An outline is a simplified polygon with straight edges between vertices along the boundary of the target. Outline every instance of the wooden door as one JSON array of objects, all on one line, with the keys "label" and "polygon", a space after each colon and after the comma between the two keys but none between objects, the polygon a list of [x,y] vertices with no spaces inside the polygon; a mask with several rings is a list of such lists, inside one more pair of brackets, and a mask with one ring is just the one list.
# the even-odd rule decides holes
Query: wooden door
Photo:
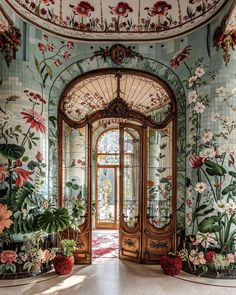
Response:
[{"label": "wooden door", "polygon": [[131,260],[137,262],[141,262],[141,247],[142,243],[141,238],[141,222],[142,218],[141,213],[141,201],[142,189],[143,169],[142,165],[143,157],[142,133],[143,135],[142,129],[135,125],[131,124],[120,124],[120,221],[119,238],[120,242],[119,257],[122,259]]}]

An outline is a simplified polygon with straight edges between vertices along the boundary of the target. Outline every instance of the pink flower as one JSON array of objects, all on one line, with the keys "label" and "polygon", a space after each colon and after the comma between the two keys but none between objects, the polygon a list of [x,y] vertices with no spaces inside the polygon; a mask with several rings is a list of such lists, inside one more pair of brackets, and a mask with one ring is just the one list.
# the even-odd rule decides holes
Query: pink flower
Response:
[{"label": "pink flower", "polygon": [[151,9],[147,8],[144,9],[147,10],[148,10],[148,15],[151,16],[155,16],[157,15],[164,16],[168,14],[168,10],[172,8],[172,6],[165,1],[157,1],[153,6]]},{"label": "pink flower", "polygon": [[56,66],[60,66],[62,64],[60,60],[61,59],[54,59],[54,63]]},{"label": "pink flower", "polygon": [[51,259],[51,254],[49,250],[47,249],[43,251],[43,256],[42,260],[45,264],[46,263]]},{"label": "pink flower", "polygon": [[23,114],[23,119],[26,119],[26,123],[30,123],[32,128],[34,128],[38,131],[42,133],[45,133],[46,131],[45,120],[42,116],[42,115],[32,109],[29,109],[24,112],[21,112],[22,116]]},{"label": "pink flower", "polygon": [[0,233],[2,233],[5,228],[10,228],[11,224],[13,224],[13,222],[10,218],[12,215],[12,211],[11,211],[7,209],[7,205],[0,204]]},{"label": "pink flower", "polygon": [[7,172],[5,169],[4,165],[0,165],[0,183],[4,182],[5,178],[6,178]]},{"label": "pink flower", "polygon": [[234,254],[230,253],[226,254],[229,264],[230,263],[234,262],[235,260]]},{"label": "pink flower", "polygon": [[48,5],[47,6],[51,4],[55,4],[54,0],[41,0],[41,1],[44,5]]},{"label": "pink flower", "polygon": [[38,162],[42,162],[44,159],[42,153],[38,151],[35,157],[36,158]]},{"label": "pink flower", "polygon": [[192,168],[196,168],[201,167],[204,163],[204,158],[199,156],[193,155],[194,156],[190,156],[189,159],[189,163]]},{"label": "pink flower", "polygon": [[11,250],[7,250],[3,251],[0,255],[1,264],[2,263],[7,264],[11,264],[17,261],[16,260],[16,259],[18,255],[17,255],[15,251]]},{"label": "pink flower", "polygon": [[30,181],[28,180],[32,181],[31,177],[28,175],[31,175],[35,172],[33,171],[27,171],[23,169],[19,168],[17,168],[14,170],[17,175],[16,182],[16,186],[21,187],[23,186],[25,181]]},{"label": "pink flower", "polygon": [[71,5],[69,6],[74,9],[73,10],[73,11],[75,15],[79,15],[85,17],[89,17],[94,10],[95,10],[93,6],[89,3],[85,1],[81,1],[77,6]]},{"label": "pink flower", "polygon": [[66,60],[68,60],[70,58],[71,54],[70,55],[67,51],[63,51],[62,53],[61,51],[62,57]]},{"label": "pink flower", "polygon": [[50,43],[47,45],[48,50],[51,52],[53,52],[55,48],[54,44]]},{"label": "pink flower", "polygon": [[67,48],[69,49],[73,49],[74,47],[74,43],[70,41],[68,41],[67,44]]},{"label": "pink flower", "polygon": [[114,7],[109,6],[110,10],[111,8],[111,13],[116,15],[120,17],[120,16],[123,17],[127,17],[129,13],[129,12],[133,12],[133,10],[129,5],[128,3],[122,2],[118,2],[118,4]]},{"label": "pink flower", "polygon": [[38,49],[43,53],[44,53],[48,50],[47,49],[46,45],[42,44],[43,43],[38,43]]},{"label": "pink flower", "polygon": [[171,60],[170,63],[172,68],[176,68],[180,65],[184,63],[187,59],[190,53],[191,47],[192,46],[188,46],[183,49],[179,50]]},{"label": "pink flower", "polygon": [[15,164],[17,168],[18,167],[21,167],[22,165],[22,161],[20,160],[16,160]]},{"label": "pink flower", "polygon": [[190,209],[192,206],[192,201],[189,199],[187,199],[186,202],[187,205]]}]

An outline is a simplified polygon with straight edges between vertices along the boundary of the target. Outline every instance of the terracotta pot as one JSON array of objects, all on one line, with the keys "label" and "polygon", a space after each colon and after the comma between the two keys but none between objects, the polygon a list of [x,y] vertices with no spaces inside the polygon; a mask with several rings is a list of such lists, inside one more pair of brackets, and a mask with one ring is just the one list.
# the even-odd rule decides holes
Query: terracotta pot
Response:
[{"label": "terracotta pot", "polygon": [[66,256],[58,255],[54,258],[53,263],[54,267],[57,274],[64,275],[70,274],[72,272],[74,264],[74,256]]}]

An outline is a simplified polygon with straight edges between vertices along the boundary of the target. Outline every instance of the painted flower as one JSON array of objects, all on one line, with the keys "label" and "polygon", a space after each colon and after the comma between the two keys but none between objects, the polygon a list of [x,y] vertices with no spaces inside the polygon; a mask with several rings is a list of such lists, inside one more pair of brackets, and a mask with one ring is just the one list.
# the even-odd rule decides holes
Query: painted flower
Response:
[{"label": "painted flower", "polygon": [[41,0],[42,3],[48,6],[48,5],[53,4],[55,4],[54,0]]},{"label": "painted flower", "polygon": [[72,41],[68,41],[67,44],[67,48],[69,49],[73,49],[74,47],[74,43]]},{"label": "painted flower", "polygon": [[60,60],[61,59],[54,59],[53,63],[57,66],[60,66],[62,64]]},{"label": "painted flower", "polygon": [[68,60],[70,58],[71,54],[66,51],[62,51],[61,53],[63,58],[66,60]]},{"label": "painted flower", "polygon": [[232,146],[228,144],[223,144],[219,146],[218,150],[218,154],[221,155],[225,153],[231,154],[235,154],[233,153],[235,152]]},{"label": "painted flower", "polygon": [[226,206],[226,211],[229,216],[232,216],[235,212],[236,207],[236,203],[231,199],[226,203],[225,208]]},{"label": "painted flower", "polygon": [[47,45],[47,49],[51,52],[53,52],[55,48],[55,45],[51,43],[50,43]]},{"label": "painted flower", "polygon": [[224,200],[218,200],[213,206],[216,211],[222,213],[224,213],[226,210],[226,201]]},{"label": "painted flower", "polygon": [[43,203],[43,207],[44,209],[48,209],[49,205],[49,204],[48,200],[44,200]]},{"label": "painted flower", "polygon": [[191,208],[193,203],[192,204],[192,200],[188,199],[186,201],[186,205],[190,208]]},{"label": "painted flower", "polygon": [[224,87],[222,86],[218,88],[217,87],[216,92],[218,94],[223,94],[224,92]]},{"label": "painted flower", "polygon": [[198,78],[198,76],[192,76],[190,77],[188,83],[189,81],[189,87],[193,87],[193,86]]},{"label": "painted flower", "polygon": [[201,244],[204,248],[208,248],[211,245],[216,245],[217,243],[217,241],[215,239],[215,235],[212,233],[208,233],[210,232],[204,233],[198,232],[196,236],[196,241],[197,245]]},{"label": "painted flower", "polygon": [[127,17],[129,13],[129,12],[133,12],[132,6],[131,8],[128,3],[124,2],[118,2],[118,4],[114,7],[109,6],[110,10],[111,8],[111,13],[118,16],[119,17]]},{"label": "painted flower", "polygon": [[27,171],[21,168],[17,168],[14,170],[17,175],[16,182],[16,186],[21,187],[23,186],[25,181],[30,181],[28,180],[32,181],[31,177],[29,176],[31,175],[35,172],[33,171]]},{"label": "painted flower", "polygon": [[46,131],[45,120],[42,116],[42,115],[37,112],[36,111],[32,109],[29,109],[20,113],[23,115],[23,119],[26,119],[26,123],[30,123],[32,128],[35,128],[37,132],[38,131],[42,133],[45,133]]},{"label": "painted flower", "polygon": [[42,44],[43,43],[38,43],[38,49],[43,53],[44,53],[48,50],[47,49],[46,45]]},{"label": "painted flower", "polygon": [[6,264],[11,264],[17,261],[16,260],[16,259],[18,255],[17,255],[15,251],[11,250],[4,250],[6,251],[2,251],[0,255],[0,257],[1,263]]},{"label": "painted flower", "polygon": [[216,156],[216,152],[214,148],[208,148],[204,149],[204,150],[200,152],[200,156],[204,158],[209,158],[207,157],[211,158],[214,158]]},{"label": "painted flower", "polygon": [[214,251],[209,251],[205,253],[204,256],[205,259],[207,263],[212,263],[213,262],[213,258],[216,254],[216,252]]},{"label": "painted flower", "polygon": [[196,168],[201,167],[204,163],[204,157],[199,156],[195,155],[191,156],[189,158],[189,163],[192,168]]},{"label": "painted flower", "polygon": [[194,91],[189,91],[188,96],[188,100],[190,104],[193,103],[195,103],[197,99],[197,93],[194,89]]},{"label": "painted flower", "polygon": [[149,7],[146,7],[145,10],[148,10],[148,15],[152,17],[152,16],[161,15],[159,16],[164,16],[168,14],[168,10],[169,10],[173,7],[165,1],[157,1],[149,10]]},{"label": "painted flower", "polygon": [[200,182],[195,185],[195,189],[197,192],[202,193],[207,189],[207,184],[203,182]]},{"label": "painted flower", "polygon": [[12,211],[8,210],[7,205],[0,204],[0,233],[2,233],[5,228],[10,228],[11,224],[13,224],[13,222],[10,218],[12,215]]},{"label": "painted flower", "polygon": [[155,185],[154,181],[150,180],[147,181],[147,186],[149,187],[153,187]]},{"label": "painted flower", "polygon": [[44,159],[42,153],[38,151],[35,157],[38,162],[42,162]]},{"label": "painted flower", "polygon": [[4,182],[7,175],[7,171],[5,169],[4,165],[0,165],[0,183]]},{"label": "painted flower", "polygon": [[171,67],[176,69],[179,65],[183,64],[187,60],[190,53],[191,47],[192,46],[188,46],[178,51],[173,57],[170,61]]},{"label": "painted flower", "polygon": [[235,96],[236,96],[236,88],[233,88],[232,91],[232,95]]},{"label": "painted flower", "polygon": [[51,258],[51,252],[47,249],[43,251],[43,256],[42,260],[44,263],[48,263],[48,262]]},{"label": "painted flower", "polygon": [[212,115],[211,120],[212,121],[216,121],[220,118],[219,113],[216,113]]},{"label": "painted flower", "polygon": [[198,265],[202,265],[206,263],[206,261],[204,257],[204,253],[203,252],[199,252],[195,250],[191,250],[189,257],[189,259],[195,266]]},{"label": "painted flower", "polygon": [[206,131],[203,136],[202,141],[205,143],[210,142],[213,138],[213,133],[210,131]]},{"label": "painted flower", "polygon": [[203,103],[199,102],[197,102],[194,108],[195,112],[198,113],[203,113],[205,109],[205,105]]},{"label": "painted flower", "polygon": [[74,5],[70,5],[71,9],[72,8],[75,15],[79,15],[83,17],[90,17],[92,11],[93,12],[95,10],[93,6],[89,3],[85,1],[81,1],[80,3],[75,6]]},{"label": "painted flower", "polygon": [[229,263],[233,263],[235,261],[235,257],[234,254],[230,253],[226,254],[226,255]]},{"label": "painted flower", "polygon": [[195,75],[200,78],[201,77],[205,74],[205,72],[203,68],[201,67],[197,67],[195,71]]}]

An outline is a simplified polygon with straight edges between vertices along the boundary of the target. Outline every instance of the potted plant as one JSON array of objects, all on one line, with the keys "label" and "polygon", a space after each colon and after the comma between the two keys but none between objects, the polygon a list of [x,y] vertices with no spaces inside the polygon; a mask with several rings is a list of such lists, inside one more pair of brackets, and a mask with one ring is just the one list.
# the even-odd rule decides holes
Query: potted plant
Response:
[{"label": "potted plant", "polygon": [[182,269],[182,261],[180,257],[176,254],[174,253],[170,253],[162,257],[160,262],[161,266],[162,269],[165,274],[173,276],[179,274]]},{"label": "potted plant", "polygon": [[71,273],[73,269],[74,263],[74,258],[73,253],[76,249],[76,241],[68,239],[64,239],[60,241],[60,254],[55,256],[53,263],[56,273],[62,275],[66,275]]}]

